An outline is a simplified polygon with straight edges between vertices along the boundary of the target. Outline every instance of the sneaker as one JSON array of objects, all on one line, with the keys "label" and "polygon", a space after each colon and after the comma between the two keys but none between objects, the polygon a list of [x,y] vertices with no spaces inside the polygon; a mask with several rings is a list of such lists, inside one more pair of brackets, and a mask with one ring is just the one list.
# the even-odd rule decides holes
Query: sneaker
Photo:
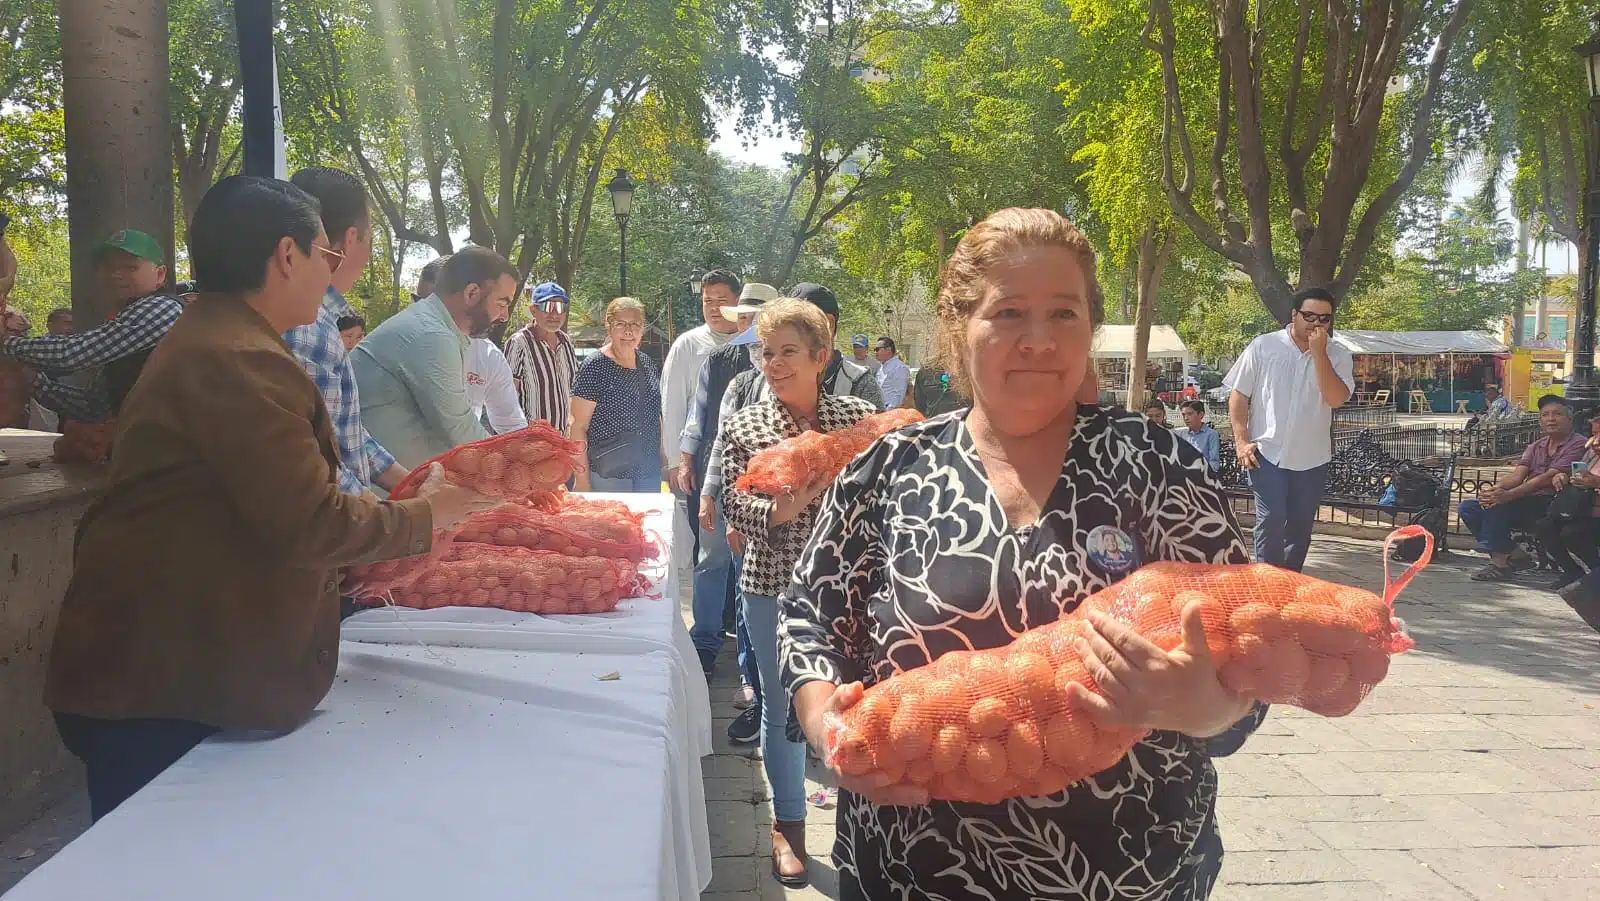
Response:
[{"label": "sneaker", "polygon": [[734,690],[732,700],[732,706],[738,710],[745,710],[751,707],[755,702],[755,693],[753,689],[746,685],[741,685]]},{"label": "sneaker", "polygon": [[761,718],[761,712],[759,707],[752,706],[746,709],[731,722],[727,730],[728,741],[735,745],[747,745],[756,743],[760,738]]}]

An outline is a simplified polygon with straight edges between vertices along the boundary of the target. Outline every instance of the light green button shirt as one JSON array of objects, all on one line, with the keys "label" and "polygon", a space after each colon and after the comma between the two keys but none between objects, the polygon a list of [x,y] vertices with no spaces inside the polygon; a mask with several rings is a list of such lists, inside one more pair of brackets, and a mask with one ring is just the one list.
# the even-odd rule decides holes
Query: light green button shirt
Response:
[{"label": "light green button shirt", "polygon": [[488,437],[480,421],[472,415],[466,392],[466,372],[471,340],[457,328],[442,300],[435,294],[412,305],[379,325],[356,346],[350,357],[360,393],[362,423],[373,437],[403,465],[409,469],[457,446]]}]

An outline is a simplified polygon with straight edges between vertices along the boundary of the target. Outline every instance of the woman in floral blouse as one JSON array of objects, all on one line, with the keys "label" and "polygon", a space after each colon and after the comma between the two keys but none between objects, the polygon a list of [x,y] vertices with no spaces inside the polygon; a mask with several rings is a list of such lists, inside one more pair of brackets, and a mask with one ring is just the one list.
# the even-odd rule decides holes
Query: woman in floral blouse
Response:
[{"label": "woman in floral blouse", "polygon": [[[1218,484],[1194,448],[1141,416],[1083,402],[1093,336],[1104,315],[1092,248],[1082,234],[1058,214],[1045,210],[1004,210],[967,232],[945,269],[936,315],[940,349],[956,388],[974,404],[889,435],[853,462],[826,496],[790,587],[783,597],[782,670],[805,733],[819,743],[825,714],[850,707],[868,684],[931,662],[947,652],[1005,646],[1026,629],[1053,622],[1088,596],[1149,561],[1247,562],[1246,548]],[[1049,797],[1016,798],[997,805],[929,801],[923,786],[836,774],[841,788],[835,851],[843,899],[1122,899],[1196,901],[1207,896],[1220,868],[1222,848],[1215,824],[1216,775],[1209,758],[1233,751],[1258,724],[1266,709],[1223,688],[1205,647],[1197,606],[1186,613],[1186,646],[1167,654],[1117,623],[1096,619],[1085,659],[1106,696],[1079,696],[1087,714],[1107,724],[1153,729],[1119,764]]]},{"label": "woman in floral blouse", "polygon": [[747,537],[740,581],[744,619],[760,676],[762,696],[761,750],[773,793],[772,870],[784,885],[803,886],[807,881],[804,836],[805,800],[804,796],[805,744],[785,737],[789,703],[778,668],[778,593],[788,585],[798,557],[811,531],[819,498],[830,483],[823,480],[796,488],[791,495],[769,498],[734,488],[754,453],[809,430],[825,433],[847,428],[876,411],[872,403],[852,396],[834,396],[821,390],[822,376],[832,356],[830,323],[816,305],[785,297],[764,306],[756,327],[761,346],[760,368],[774,396],[737,412],[721,425],[723,488],[723,507],[730,526]]}]

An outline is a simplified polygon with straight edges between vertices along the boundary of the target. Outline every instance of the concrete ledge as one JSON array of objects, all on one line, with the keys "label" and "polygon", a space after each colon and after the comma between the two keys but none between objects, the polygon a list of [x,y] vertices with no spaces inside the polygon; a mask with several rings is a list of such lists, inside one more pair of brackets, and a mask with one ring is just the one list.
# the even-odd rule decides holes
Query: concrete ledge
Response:
[{"label": "concrete ledge", "polygon": [[0,835],[36,818],[82,780],[76,761],[61,747],[51,718],[42,701],[43,684],[60,602],[71,578],[74,538],[78,521],[105,485],[106,466],[61,466],[48,462],[55,434],[0,430],[0,448],[10,460],[0,471]]}]

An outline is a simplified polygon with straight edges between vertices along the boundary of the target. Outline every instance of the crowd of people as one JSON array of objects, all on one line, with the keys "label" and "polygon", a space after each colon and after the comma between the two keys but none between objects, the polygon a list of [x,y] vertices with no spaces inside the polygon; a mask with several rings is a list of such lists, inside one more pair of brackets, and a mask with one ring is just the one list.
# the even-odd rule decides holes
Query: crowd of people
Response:
[{"label": "crowd of people", "polygon": [[[103,816],[216,730],[293,731],[328,691],[337,665],[341,567],[427,552],[433,533],[497,502],[446,482],[434,465],[414,499],[384,499],[412,469],[456,446],[544,419],[580,444],[576,490],[674,493],[693,561],[691,637],[709,679],[731,633],[740,676],[729,740],[759,744],[772,793],[771,875],[787,886],[807,884],[805,749],[820,746],[826,718],[853,705],[868,685],[953,651],[1006,646],[1026,623],[1050,622],[1149,561],[1265,562],[1300,570],[1332,453],[1331,414],[1353,391],[1350,355],[1328,340],[1338,302],[1316,288],[1296,295],[1290,324],[1253,342],[1227,378],[1233,446],[1257,497],[1253,556],[1217,479],[1221,442],[1200,400],[1186,402],[1176,428],[1159,401],[1140,414],[1099,403],[1089,349],[1105,314],[1092,245],[1055,211],[1003,209],[967,231],[944,267],[935,313],[937,355],[912,375],[892,338],[854,334],[839,352],[840,300],[819,283],[780,289],[720,269],[702,274],[702,324],[678,337],[659,365],[642,347],[647,311],[629,296],[605,305],[605,344],[581,362],[566,326],[572,300],[563,286],[546,281],[527,291],[529,321],[499,347],[487,336],[509,317],[521,274],[493,250],[471,246],[427,264],[411,304],[370,330],[346,299],[371,256],[372,224],[361,180],[336,169],[307,168],[288,181],[226,177],[202,199],[191,227],[194,289],[167,294],[163,249],[147,234],[120,230],[99,249],[113,317],[81,333],[56,320],[49,335],[0,340],[0,353],[36,370],[35,397],[64,416],[118,421],[107,490],[86,514],[54,641],[46,697],[66,746],[86,764],[94,818]],[[1107,725],[1151,730],[1118,765],[1052,796],[987,805],[930,801],[920,786],[840,774],[835,856],[842,899],[905,897],[1071,898],[1098,884],[1113,896],[1204,900],[1221,871],[1213,758],[1236,751],[1264,719],[1265,705],[1224,688],[1208,655],[1159,648],[1118,624],[1096,621],[1085,652],[1100,683],[1121,686],[1088,714]],[[1574,437],[1566,404],[1548,397],[1540,410],[1546,433],[1511,474],[1460,511],[1493,557],[1480,577],[1497,579],[1512,565],[1510,532],[1549,515],[1564,491],[1585,490],[1582,524],[1564,520],[1540,533],[1573,575],[1564,587],[1593,597],[1595,486],[1600,439]],[[889,406],[914,406],[929,418],[881,439],[839,476],[772,498],[736,487],[754,454],[805,431],[840,431]],[[93,365],[93,382],[64,377]]]}]

